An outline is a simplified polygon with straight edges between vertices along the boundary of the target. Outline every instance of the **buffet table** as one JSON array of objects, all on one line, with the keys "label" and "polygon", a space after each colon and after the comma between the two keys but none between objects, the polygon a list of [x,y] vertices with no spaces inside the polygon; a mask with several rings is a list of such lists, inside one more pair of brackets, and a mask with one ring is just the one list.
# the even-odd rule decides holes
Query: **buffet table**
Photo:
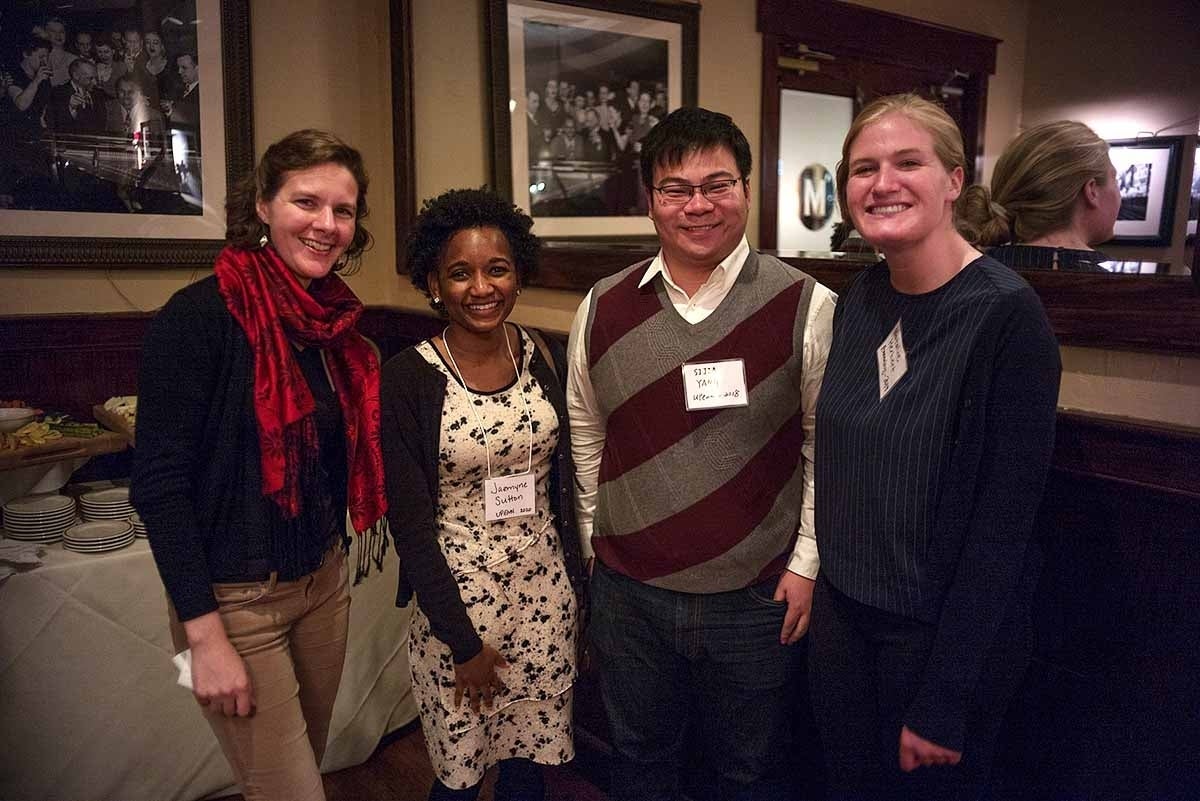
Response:
[{"label": "buffet table", "polygon": [[[177,685],[165,609],[165,595],[145,539],[121,550],[97,555],[65,551],[60,544],[46,545],[42,565],[0,581],[0,694],[5,708],[0,720],[0,798],[10,801],[62,799],[189,800],[226,790],[233,793],[231,773],[190,692]],[[398,563],[390,550],[383,571],[353,587],[348,652],[322,769],[328,771],[360,763],[372,753],[381,736],[415,719],[416,707],[411,694],[406,642],[409,610],[395,609]]]}]

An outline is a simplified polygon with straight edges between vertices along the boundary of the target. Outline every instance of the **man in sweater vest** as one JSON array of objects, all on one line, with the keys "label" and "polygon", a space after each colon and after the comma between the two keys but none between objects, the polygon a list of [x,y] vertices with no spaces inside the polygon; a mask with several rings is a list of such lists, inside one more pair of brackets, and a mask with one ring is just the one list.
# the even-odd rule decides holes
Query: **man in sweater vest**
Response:
[{"label": "man in sweater vest", "polygon": [[809,276],[750,248],[745,237],[751,157],[748,140],[728,116],[699,108],[679,108],[642,139],[641,170],[661,248],[658,255],[598,282],[579,308],[570,333],[568,399],[579,494],[579,524],[584,555],[592,558],[590,638],[614,745],[611,796],[615,799],[676,799],[684,722],[694,703],[720,786],[712,798],[790,798],[785,768],[798,760],[791,743],[793,707],[804,652],[794,646],[806,630],[818,560],[813,520],[813,420],[830,337],[835,296]]}]

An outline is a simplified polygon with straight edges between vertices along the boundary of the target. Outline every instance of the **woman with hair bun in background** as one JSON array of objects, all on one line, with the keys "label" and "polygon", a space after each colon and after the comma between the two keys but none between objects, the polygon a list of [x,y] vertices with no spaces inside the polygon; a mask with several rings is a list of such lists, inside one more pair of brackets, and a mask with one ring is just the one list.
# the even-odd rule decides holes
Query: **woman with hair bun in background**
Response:
[{"label": "woman with hair bun in background", "polygon": [[988,250],[986,254],[1015,269],[1035,269],[1101,272],[1100,263],[1108,258],[1094,247],[1111,238],[1121,202],[1116,173],[1108,155],[1108,144],[1081,122],[1059,121],[1036,126],[1020,134],[1006,149],[997,162],[989,189],[981,185],[968,187],[959,203],[959,228],[967,239]]}]

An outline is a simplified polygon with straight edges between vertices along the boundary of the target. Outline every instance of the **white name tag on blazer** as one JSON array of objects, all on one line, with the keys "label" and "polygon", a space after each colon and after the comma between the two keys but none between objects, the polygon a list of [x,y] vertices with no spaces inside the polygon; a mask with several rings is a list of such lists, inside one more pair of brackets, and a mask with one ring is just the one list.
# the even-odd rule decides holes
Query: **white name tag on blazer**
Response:
[{"label": "white name tag on blazer", "polygon": [[528,472],[514,475],[485,479],[484,485],[485,497],[485,521],[492,522],[532,515],[536,509],[535,477],[533,473]]},{"label": "white name tag on blazer", "polygon": [[877,350],[877,358],[879,382],[879,399],[883,399],[907,372],[907,361],[902,337],[901,322],[898,320],[895,326]]},{"label": "white name tag on blazer", "polygon": [[684,385],[684,397],[686,410],[691,411],[749,406],[744,359],[725,360],[699,363],[687,363],[682,366]]}]

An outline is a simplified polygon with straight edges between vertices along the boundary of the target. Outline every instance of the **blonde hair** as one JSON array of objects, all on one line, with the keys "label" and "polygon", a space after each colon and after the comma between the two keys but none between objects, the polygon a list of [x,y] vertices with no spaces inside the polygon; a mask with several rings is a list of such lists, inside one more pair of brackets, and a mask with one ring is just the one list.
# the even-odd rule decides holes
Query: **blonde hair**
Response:
[{"label": "blonde hair", "polygon": [[861,110],[852,123],[843,144],[842,157],[837,166],[836,174],[838,199],[842,217],[854,224],[850,215],[846,188],[849,174],[850,152],[853,143],[865,128],[891,114],[902,114],[931,135],[935,155],[948,172],[957,167],[965,169],[965,155],[962,136],[957,124],[942,107],[915,94],[907,93],[877,98]]},{"label": "blonde hair", "polygon": [[1107,143],[1083,123],[1065,120],[1039,125],[1028,129],[1011,142],[997,162],[992,176],[990,193],[985,186],[970,186],[960,201],[960,228],[967,239],[982,246],[1027,242],[1069,226],[1077,196],[1090,180],[1106,186],[1110,165]]}]

